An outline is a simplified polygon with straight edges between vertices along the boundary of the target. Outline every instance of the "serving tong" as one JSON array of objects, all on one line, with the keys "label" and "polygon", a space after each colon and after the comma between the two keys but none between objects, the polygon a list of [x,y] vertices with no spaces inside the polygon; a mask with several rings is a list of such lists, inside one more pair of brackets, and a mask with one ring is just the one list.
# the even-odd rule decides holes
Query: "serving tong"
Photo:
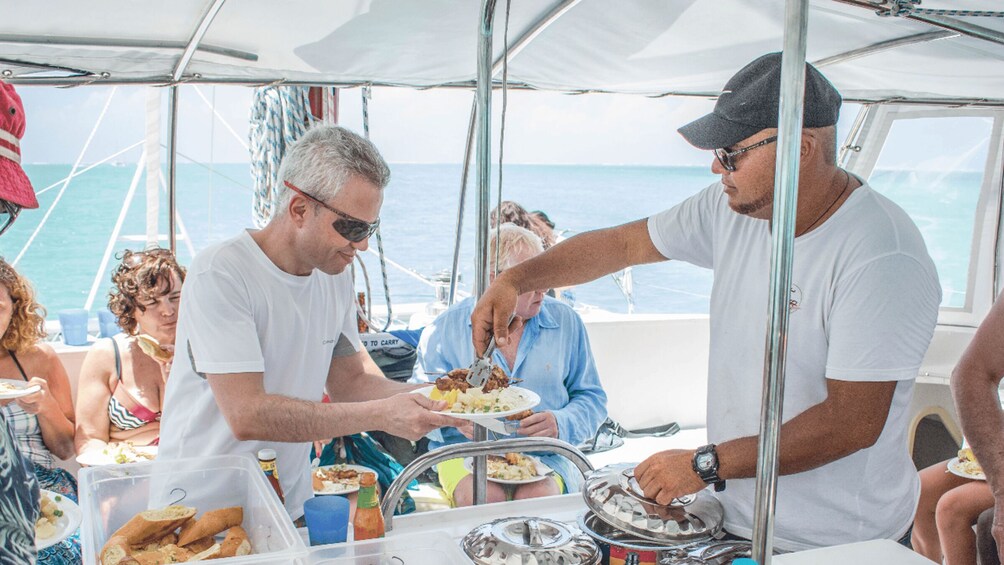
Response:
[{"label": "serving tong", "polygon": [[[482,387],[487,381],[491,375],[494,365],[492,361],[492,357],[496,349],[496,342],[494,334],[493,334],[483,355],[475,360],[469,367],[466,382],[473,387]],[[510,315],[507,325],[511,324],[516,314],[514,313]]]}]

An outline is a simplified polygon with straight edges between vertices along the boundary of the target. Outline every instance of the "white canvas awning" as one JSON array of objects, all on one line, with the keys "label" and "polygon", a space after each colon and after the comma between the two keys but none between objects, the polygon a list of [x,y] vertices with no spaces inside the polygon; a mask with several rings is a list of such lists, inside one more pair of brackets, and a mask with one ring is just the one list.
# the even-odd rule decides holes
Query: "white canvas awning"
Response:
[{"label": "white canvas awning", "polygon": [[[479,3],[472,0],[295,0],[284,2],[261,0],[173,0],[169,2],[118,0],[25,2],[17,0],[0,0],[0,75],[15,83],[168,83],[182,81],[262,84],[276,81],[344,85],[364,83],[416,87],[473,86],[475,78]],[[713,95],[742,64],[782,46],[784,3],[770,0],[513,0],[509,28],[511,55],[508,77],[514,86],[564,91],[603,91],[644,94]],[[847,98],[860,100],[921,99],[1004,102],[1004,18],[913,14],[915,18],[877,15],[888,8],[861,0],[811,0],[808,59],[817,63]],[[1004,11],[1000,0],[922,0],[919,9]],[[497,59],[502,53],[505,1],[497,2],[494,47]],[[948,24],[939,28],[922,19]]]}]

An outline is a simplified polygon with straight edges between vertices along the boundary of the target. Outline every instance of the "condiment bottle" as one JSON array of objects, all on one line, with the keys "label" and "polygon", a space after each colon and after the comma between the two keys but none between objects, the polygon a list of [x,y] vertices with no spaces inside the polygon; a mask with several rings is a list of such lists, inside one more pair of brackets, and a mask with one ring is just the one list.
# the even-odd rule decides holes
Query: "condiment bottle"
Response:
[{"label": "condiment bottle", "polygon": [[274,490],[279,498],[280,502],[284,504],[284,494],[277,474],[276,457],[276,453],[273,449],[265,448],[258,451],[258,458],[260,466]]},{"label": "condiment bottle", "polygon": [[[369,332],[369,328],[368,324],[361,313],[357,313],[357,319],[358,331],[360,334]],[[360,312],[366,312],[366,292],[357,292],[357,298],[360,308]]]},{"label": "condiment bottle", "polygon": [[371,472],[365,472],[360,475],[360,487],[357,498],[357,506],[353,520],[354,541],[381,538],[385,536],[385,528],[384,519],[380,508],[378,496],[376,490],[376,474]]}]

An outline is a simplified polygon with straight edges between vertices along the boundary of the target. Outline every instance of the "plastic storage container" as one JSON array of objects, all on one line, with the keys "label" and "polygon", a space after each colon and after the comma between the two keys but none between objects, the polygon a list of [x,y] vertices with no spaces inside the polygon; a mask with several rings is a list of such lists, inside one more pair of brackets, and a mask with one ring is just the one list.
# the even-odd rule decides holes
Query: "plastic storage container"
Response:
[{"label": "plastic storage container", "polygon": [[230,564],[260,564],[264,563],[305,564],[307,549],[273,490],[266,480],[256,460],[249,456],[227,455],[221,456],[85,468],[80,471],[79,492],[80,505],[84,515],[81,530],[84,564],[97,564],[100,550],[111,534],[136,514],[144,510],[178,504],[196,507],[198,516],[208,510],[240,505],[244,510],[243,526],[249,535],[253,549],[252,555],[212,561]]},{"label": "plastic storage container", "polygon": [[347,544],[337,544],[315,547],[310,550],[308,564],[313,565],[381,565],[402,563],[408,565],[470,565],[471,561],[459,547],[458,542],[441,532],[414,533],[396,536],[391,532],[390,537]]}]

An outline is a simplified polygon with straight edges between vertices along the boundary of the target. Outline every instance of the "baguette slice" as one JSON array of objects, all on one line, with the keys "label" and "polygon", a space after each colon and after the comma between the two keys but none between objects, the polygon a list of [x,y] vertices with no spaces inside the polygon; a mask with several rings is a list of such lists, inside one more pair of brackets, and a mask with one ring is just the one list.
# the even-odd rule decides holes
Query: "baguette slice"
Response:
[{"label": "baguette slice", "polygon": [[215,544],[204,551],[197,554],[186,560],[190,562],[195,561],[201,561],[211,559],[215,559],[221,557],[221,544]]},{"label": "baguette slice", "polygon": [[154,338],[146,334],[140,334],[136,336],[137,342],[143,352],[156,360],[164,362],[168,362],[172,360],[174,355],[173,351],[169,351],[161,347],[158,341]]},{"label": "baguette slice", "polygon": [[206,536],[208,537],[201,538],[191,543],[184,546],[187,549],[194,553],[199,553],[207,549],[212,546],[215,542],[215,538],[212,536]]},{"label": "baguette slice", "polygon": [[179,545],[185,546],[201,538],[215,535],[235,526],[240,526],[243,521],[243,508],[238,506],[204,512],[195,524],[181,532],[179,539]]},{"label": "baguette slice", "polygon": [[106,543],[102,549],[100,555],[100,565],[124,565],[136,562],[132,557],[127,539],[122,536],[112,536]]},{"label": "baguette slice", "polygon": [[141,546],[154,541],[158,541],[174,531],[195,514],[196,508],[177,505],[173,505],[160,509],[153,509],[140,512],[114,533],[112,537],[120,536],[126,538],[128,545]]},{"label": "baguette slice", "polygon": [[220,557],[230,557],[247,555],[251,553],[252,548],[246,531],[241,526],[236,526],[229,529],[225,538],[221,544]]}]

